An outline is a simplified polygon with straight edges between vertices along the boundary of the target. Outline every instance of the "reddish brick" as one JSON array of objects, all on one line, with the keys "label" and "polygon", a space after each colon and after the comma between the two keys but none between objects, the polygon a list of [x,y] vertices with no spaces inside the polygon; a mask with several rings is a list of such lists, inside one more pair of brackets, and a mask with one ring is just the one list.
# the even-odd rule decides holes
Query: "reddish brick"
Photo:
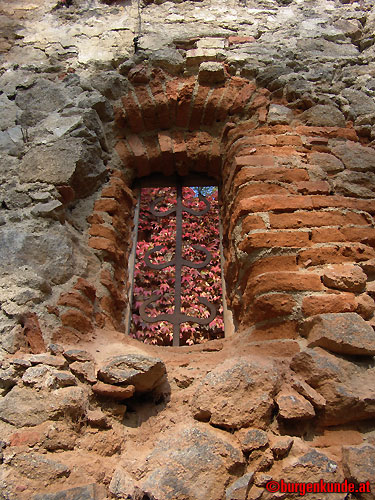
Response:
[{"label": "reddish brick", "polygon": [[256,39],[252,36],[229,36],[227,40],[229,45],[234,45],[238,44],[251,43],[256,41]]},{"label": "reddish brick", "polygon": [[158,137],[159,146],[161,153],[161,160],[163,167],[163,173],[166,175],[170,175],[174,172],[173,149],[173,145],[171,136],[169,132],[159,132]]},{"label": "reddish brick", "polygon": [[111,228],[101,225],[97,224],[93,224],[95,225],[92,225],[89,231],[89,234],[93,236],[97,236],[105,238],[114,242],[116,242],[116,233]]},{"label": "reddish brick", "polygon": [[279,271],[281,272],[268,272],[248,281],[243,299],[245,302],[252,297],[269,292],[286,291],[321,291],[323,288],[319,275],[311,273],[293,272]]},{"label": "reddish brick", "polygon": [[189,166],[187,162],[187,149],[184,137],[184,132],[174,130],[173,133],[172,140],[174,156],[174,161],[179,175],[187,175],[189,171]]},{"label": "reddish brick", "polygon": [[246,84],[245,80],[236,77],[232,77],[226,87],[219,104],[216,110],[216,115],[215,117],[216,121],[224,121],[228,114],[232,105],[234,104],[242,89]]},{"label": "reddish brick", "polygon": [[275,142],[277,146],[302,146],[302,140],[300,136],[296,135],[280,135],[275,137]]},{"label": "reddish brick", "polygon": [[36,354],[46,352],[46,349],[42,333],[37,315],[34,313],[29,313],[25,316],[23,330],[24,335],[32,353]]},{"label": "reddish brick", "polygon": [[155,82],[153,79],[150,83],[151,90],[156,104],[156,113],[158,121],[158,124],[161,129],[166,129],[170,128],[171,124],[169,103],[162,84],[161,82]]},{"label": "reddish brick", "polygon": [[[286,321],[270,325],[258,326],[252,331],[247,338],[248,341],[259,341],[279,339],[297,339],[299,336],[297,329],[298,324],[294,321]],[[295,349],[298,349],[297,345]]]},{"label": "reddish brick", "polygon": [[106,238],[100,237],[91,237],[88,242],[88,245],[92,248],[98,250],[103,250],[107,252],[116,258],[120,258],[123,254],[123,253],[114,242]]},{"label": "reddish brick", "polygon": [[301,248],[310,246],[309,233],[300,231],[281,231],[279,232],[265,232],[253,233],[247,236],[247,238],[239,244],[238,248],[242,251],[248,253],[263,248],[288,247]]},{"label": "reddish brick", "polygon": [[370,244],[370,246],[375,246],[375,228],[366,227],[368,228],[345,228],[339,229],[331,228],[317,229],[312,231],[312,240],[314,243],[333,242],[343,242],[341,241],[357,242],[357,241]]},{"label": "reddish brick", "polygon": [[149,175],[151,171],[145,147],[143,143],[139,137],[135,135],[129,135],[127,138],[128,143],[134,155],[135,159],[135,165],[140,176]]},{"label": "reddish brick", "polygon": [[192,96],[194,91],[195,85],[195,80],[188,82],[179,90],[178,96],[176,114],[176,126],[186,128],[188,124],[191,110],[191,106]]},{"label": "reddish brick", "polygon": [[263,134],[261,135],[257,135],[249,137],[245,137],[236,141],[231,147],[228,152],[234,156],[237,151],[244,148],[246,146],[255,147],[253,146],[264,145],[272,146],[276,145],[276,140],[274,136],[270,135]]},{"label": "reddish brick", "polygon": [[367,220],[363,215],[353,212],[349,212],[343,213],[339,211],[313,211],[309,212],[301,211],[290,214],[269,214],[271,227],[280,229],[287,228],[315,227],[328,226],[343,226],[355,224],[356,225],[367,225]]},{"label": "reddish brick", "polygon": [[133,227],[133,223],[128,217],[124,217],[124,212],[122,212],[119,217],[118,215],[113,216],[112,220],[112,224],[114,228],[121,237],[122,241],[122,246],[125,247],[129,244],[128,243],[127,238],[129,234]]},{"label": "reddish brick", "polygon": [[254,262],[249,269],[248,273],[246,273],[246,279],[249,279],[265,273],[272,272],[276,269],[282,271],[297,271],[298,269],[295,255],[280,255],[282,256],[277,256],[262,258]]},{"label": "reddish brick", "polygon": [[352,293],[343,293],[331,294],[327,293],[323,295],[314,295],[303,298],[302,307],[302,311],[305,316],[310,316],[318,314],[330,313],[353,312],[356,310],[357,305],[355,299],[355,295]]},{"label": "reddish brick", "polygon": [[372,200],[352,198],[348,197],[340,196],[311,195],[310,197],[314,208],[349,208],[357,210],[366,211],[372,214],[375,214],[375,205]]},{"label": "reddish brick", "polygon": [[253,215],[249,215],[243,220],[242,225],[242,230],[241,235],[243,235],[252,230],[257,229],[266,229],[266,227],[265,223],[261,217]]},{"label": "reddish brick", "polygon": [[231,115],[241,113],[249,100],[253,94],[256,88],[255,84],[249,83],[248,83],[239,91],[229,111]]},{"label": "reddish brick", "polygon": [[247,156],[235,156],[235,163],[236,167],[250,166],[273,167],[275,164],[275,158],[269,155],[265,156],[266,155],[254,155]]},{"label": "reddish brick", "polygon": [[323,136],[330,138],[334,138],[336,137],[354,141],[358,141],[358,137],[355,130],[351,128],[327,127],[318,127],[300,126],[295,127],[295,133],[307,136]]},{"label": "reddish brick", "polygon": [[129,166],[129,164],[131,160],[133,155],[132,154],[128,148],[125,142],[126,141],[120,141],[116,144],[115,149],[120,158],[120,159],[124,165],[125,166]]},{"label": "reddish brick", "polygon": [[342,232],[345,237],[347,241],[360,242],[367,244],[375,248],[375,228],[371,227],[363,228],[346,227],[342,228]]},{"label": "reddish brick", "polygon": [[233,216],[233,220],[248,213],[267,212],[272,210],[283,211],[303,209],[313,209],[311,196],[293,195],[286,196],[284,195],[262,195],[240,201],[234,211]]},{"label": "reddish brick", "polygon": [[306,170],[300,169],[291,169],[280,167],[267,167],[267,169],[260,167],[244,167],[239,171],[234,180],[233,188],[236,192],[240,185],[250,181],[277,181],[290,183],[308,180],[308,174]]},{"label": "reddish brick", "polygon": [[36,445],[41,442],[47,429],[43,428],[33,428],[31,429],[24,429],[20,431],[14,433],[9,436],[9,447],[18,446],[27,446],[32,447]]},{"label": "reddish brick", "polygon": [[285,194],[285,195],[289,193],[288,189],[284,187],[274,184],[262,182],[258,182],[256,183],[252,183],[240,188],[236,197],[235,202],[237,205],[241,200],[250,198],[255,196],[262,195],[271,195],[276,194],[280,195]]},{"label": "reddish brick", "polygon": [[166,95],[169,107],[170,120],[172,125],[174,125],[176,120],[176,116],[177,104],[179,88],[181,84],[180,79],[173,79],[166,82]]},{"label": "reddish brick", "polygon": [[314,248],[301,251],[298,255],[297,260],[298,263],[306,267],[313,266],[319,266],[325,264],[348,262],[361,262],[375,257],[375,251],[371,248],[369,246],[358,243],[352,243],[350,244],[338,244],[333,246]]},{"label": "reddish brick", "polygon": [[114,119],[117,130],[122,129],[126,127],[126,115],[124,109],[118,107],[114,107],[113,112],[114,110]]},{"label": "reddish brick", "polygon": [[74,201],[76,195],[74,190],[71,186],[67,185],[60,185],[56,187],[61,197],[61,200],[63,204],[68,204],[73,201]]},{"label": "reddish brick", "polygon": [[135,157],[147,157],[146,150],[144,145],[142,141],[139,137],[138,135],[129,135],[127,138],[128,143]]},{"label": "reddish brick", "polygon": [[87,217],[86,219],[89,224],[99,224],[104,223],[104,220],[102,216],[97,213],[93,213],[93,214]]},{"label": "reddish brick", "polygon": [[134,97],[130,91],[127,95],[122,98],[123,107],[126,113],[126,119],[131,129],[134,133],[138,133],[144,131],[144,126],[141,111]]},{"label": "reddish brick", "polygon": [[306,182],[300,182],[296,183],[297,191],[303,194],[328,194],[330,191],[330,186],[328,182],[324,181],[310,181]]},{"label": "reddish brick", "polygon": [[67,311],[61,315],[61,319],[63,326],[73,328],[78,331],[85,333],[93,331],[93,326],[91,320],[84,314],[78,310],[72,309]]},{"label": "reddish brick", "polygon": [[85,314],[89,316],[93,313],[93,306],[77,289],[72,291],[61,294],[56,304],[63,306],[76,308],[80,310]]},{"label": "reddish brick", "polygon": [[259,91],[255,96],[251,103],[251,109],[255,109],[267,106],[269,102],[269,101],[265,96],[261,95],[259,95]]},{"label": "reddish brick", "polygon": [[149,93],[147,88],[141,87],[136,87],[135,91],[140,105],[144,124],[146,130],[153,130],[158,128],[158,123],[155,111],[155,104],[152,98]]},{"label": "reddish brick", "polygon": [[194,130],[199,129],[204,111],[206,101],[211,87],[199,85],[198,90],[194,99],[189,124],[189,130],[193,131]]},{"label": "reddish brick", "polygon": [[77,282],[74,286],[74,289],[82,291],[89,299],[92,302],[94,302],[96,298],[96,291],[95,287],[88,282],[88,281],[83,278],[78,278]]},{"label": "reddish brick", "polygon": [[[164,166],[160,159],[161,154],[160,153],[159,144],[157,136],[151,135],[153,136],[144,136],[143,141],[145,145],[147,153],[149,165],[151,172],[164,172]],[[170,174],[165,173],[166,176]]]},{"label": "reddish brick", "polygon": [[268,114],[268,109],[266,105],[257,109],[258,119],[259,123],[262,124],[266,123]]},{"label": "reddish brick", "polygon": [[94,210],[98,211],[99,212],[106,212],[110,214],[112,214],[121,210],[121,206],[119,204],[115,199],[109,198],[104,198],[97,200],[94,204]]},{"label": "reddish brick", "polygon": [[251,309],[253,313],[252,316],[256,321],[260,321],[273,319],[277,317],[288,315],[292,313],[297,304],[296,300],[291,295],[278,293],[273,293],[271,294],[266,294],[256,298],[253,303]]},{"label": "reddish brick", "polygon": [[203,118],[202,125],[212,125],[215,120],[216,112],[220,101],[221,101],[225,88],[221,87],[222,88],[217,88],[212,91],[209,96],[206,105]]}]

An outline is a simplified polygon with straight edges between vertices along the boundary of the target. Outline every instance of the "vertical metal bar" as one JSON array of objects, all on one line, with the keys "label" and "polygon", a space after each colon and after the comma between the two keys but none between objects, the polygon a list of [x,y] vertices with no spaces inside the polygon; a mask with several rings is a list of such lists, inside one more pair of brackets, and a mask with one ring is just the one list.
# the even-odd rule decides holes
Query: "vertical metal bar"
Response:
[{"label": "vertical metal bar", "polygon": [[[175,254],[176,258],[175,271],[175,316],[180,315],[181,311],[181,282],[182,260],[182,186],[179,180],[177,184],[176,205],[176,245]],[[173,326],[173,346],[179,346],[180,342],[180,325],[179,321],[176,321]]]},{"label": "vertical metal bar", "polygon": [[128,299],[127,322],[127,334],[130,334],[131,329],[132,313],[133,296],[134,284],[134,279],[136,259],[136,253],[138,238],[138,229],[140,209],[141,197],[141,187],[139,190],[137,198],[137,202],[135,210],[134,218],[133,241],[133,245],[132,250],[129,256],[128,267],[128,277],[130,285],[128,295]]}]

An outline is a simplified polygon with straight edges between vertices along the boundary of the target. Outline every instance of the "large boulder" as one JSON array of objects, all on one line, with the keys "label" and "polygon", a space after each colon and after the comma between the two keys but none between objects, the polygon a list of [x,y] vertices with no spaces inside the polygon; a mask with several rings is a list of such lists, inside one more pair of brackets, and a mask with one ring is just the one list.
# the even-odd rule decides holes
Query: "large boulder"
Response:
[{"label": "large boulder", "polygon": [[13,272],[16,276],[9,281],[12,283],[19,280],[18,274],[23,272],[21,268],[25,265],[26,271],[33,271],[36,275],[54,283],[64,283],[74,275],[84,271],[86,264],[83,250],[74,244],[71,237],[67,229],[59,225],[48,230],[42,233],[36,231],[26,226],[17,226],[13,225],[0,228],[0,267],[6,269],[7,272]]},{"label": "large boulder", "polygon": [[77,487],[59,491],[55,493],[38,494],[33,497],[32,500],[104,500],[107,496],[105,490],[105,488],[101,485],[93,483],[93,484],[82,486]]},{"label": "large boulder", "polygon": [[360,497],[369,500],[374,498],[372,493],[375,489],[375,447],[370,445],[364,445],[360,446],[343,446],[343,465],[346,478],[358,484],[363,483],[365,487]]},{"label": "large boulder", "polygon": [[137,485],[139,489],[145,496],[139,498],[152,498],[166,500],[203,500],[224,498],[225,488],[229,481],[244,473],[245,463],[244,457],[235,439],[231,435],[217,429],[205,428],[204,423],[195,425],[184,425],[170,432],[157,443],[153,451],[146,459],[142,468],[144,475]]},{"label": "large boulder", "polygon": [[341,160],[347,169],[362,172],[375,172],[375,161],[374,148],[363,146],[355,142],[345,141],[346,142],[341,142],[332,148],[332,153]]},{"label": "large boulder", "polygon": [[[278,482],[280,486],[278,490],[276,488],[270,491],[283,493],[283,489],[280,483],[284,480],[287,490],[281,498],[286,498],[289,500],[294,500],[303,498],[307,500],[321,500],[325,493],[313,492],[309,492],[305,489],[308,482],[317,483],[321,480],[325,482],[342,482],[344,478],[343,474],[338,464],[323,453],[314,449],[311,449],[300,456],[286,460],[280,472],[272,476],[272,485]],[[328,496],[334,500],[345,500],[347,493],[330,493]],[[261,500],[272,500],[276,498],[280,498],[273,493],[266,491]]]},{"label": "large boulder", "polygon": [[17,427],[35,426],[50,419],[65,418],[69,415],[73,417],[84,416],[88,407],[88,394],[83,388],[71,386],[55,390],[51,392],[46,390],[37,391],[24,387],[15,387],[4,397],[0,399],[0,419]]},{"label": "large boulder", "polygon": [[212,425],[230,429],[238,429],[242,427],[252,427],[265,428],[270,422],[274,403],[273,399],[277,392],[280,373],[275,363],[271,360],[252,357],[240,357],[226,360],[210,372],[206,376],[199,385],[192,399],[192,404],[194,417],[199,420],[209,421]]},{"label": "large boulder", "polygon": [[109,384],[134,385],[136,392],[146,392],[151,391],[156,387],[161,384],[166,373],[166,368],[164,364],[160,359],[140,354],[129,354],[115,357],[110,359],[98,372],[98,378]]},{"label": "large boulder", "polygon": [[345,127],[345,118],[342,112],[335,107],[331,105],[321,105],[321,104],[312,107],[306,111],[301,114],[298,118],[302,121],[308,125],[316,126],[333,127]]},{"label": "large boulder", "polygon": [[349,361],[318,348],[304,350],[296,355],[291,359],[291,368],[297,373],[322,396],[326,399],[326,404],[319,417],[319,421],[325,425],[340,425],[345,423],[375,418],[375,364],[371,361]]},{"label": "large boulder", "polygon": [[375,336],[372,328],[358,313],[340,313],[334,314],[329,313],[317,315],[309,319],[305,327],[309,347],[318,346],[339,354],[372,356],[375,355]]},{"label": "large boulder", "polygon": [[21,162],[18,170],[20,181],[25,183],[38,182],[44,182],[55,185],[65,185],[69,184],[75,191],[78,197],[83,197],[92,193],[98,186],[100,181],[104,178],[106,171],[104,164],[101,158],[101,149],[95,144],[89,144],[83,139],[76,137],[62,137],[54,142],[46,145],[40,145],[33,147],[26,153]]}]

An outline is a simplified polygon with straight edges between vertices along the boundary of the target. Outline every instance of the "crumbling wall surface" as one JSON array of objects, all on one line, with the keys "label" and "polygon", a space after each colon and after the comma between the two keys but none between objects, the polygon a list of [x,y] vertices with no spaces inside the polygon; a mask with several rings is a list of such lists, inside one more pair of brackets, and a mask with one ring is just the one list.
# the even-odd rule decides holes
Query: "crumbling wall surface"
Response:
[{"label": "crumbling wall surface", "polygon": [[[0,137],[0,265],[0,431],[0,498],[44,500],[70,499],[247,500],[300,497],[299,491],[276,492],[269,481],[316,481],[364,483],[363,491],[331,493],[334,499],[374,499],[375,317],[375,262],[374,47],[375,9],[371,3],[323,0],[295,1],[102,3],[92,0],[18,2],[1,4]],[[125,337],[125,312],[128,299],[128,266],[135,199],[131,184],[137,176],[200,172],[216,177],[220,183],[227,303],[233,315],[234,335],[221,341],[177,349],[143,345]],[[307,492],[305,498],[316,500],[325,493]]]}]

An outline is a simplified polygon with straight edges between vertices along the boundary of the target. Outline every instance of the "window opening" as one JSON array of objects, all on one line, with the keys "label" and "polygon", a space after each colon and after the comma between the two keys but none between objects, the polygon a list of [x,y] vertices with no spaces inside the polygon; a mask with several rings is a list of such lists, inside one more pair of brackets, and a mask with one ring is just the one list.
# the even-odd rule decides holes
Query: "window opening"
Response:
[{"label": "window opening", "polygon": [[155,187],[155,178],[150,178],[140,184],[136,219],[138,216],[138,233],[133,250],[133,271],[131,319],[129,327],[129,332],[131,336],[147,343],[162,345],[189,345],[223,337],[224,331],[222,296],[221,250],[218,200],[218,187],[214,186],[212,180],[203,176],[187,178],[175,177],[161,179],[160,175],[156,180],[162,187]]}]

